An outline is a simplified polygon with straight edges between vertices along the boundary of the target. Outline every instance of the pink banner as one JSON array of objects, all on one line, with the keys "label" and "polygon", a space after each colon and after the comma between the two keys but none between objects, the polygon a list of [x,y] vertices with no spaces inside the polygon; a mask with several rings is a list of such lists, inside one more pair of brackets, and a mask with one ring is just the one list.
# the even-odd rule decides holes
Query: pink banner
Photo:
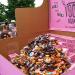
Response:
[{"label": "pink banner", "polygon": [[50,0],[50,11],[49,11],[51,15],[50,16],[50,25],[49,23],[50,27],[50,30],[54,30],[63,31],[68,31],[75,32],[75,0]]}]

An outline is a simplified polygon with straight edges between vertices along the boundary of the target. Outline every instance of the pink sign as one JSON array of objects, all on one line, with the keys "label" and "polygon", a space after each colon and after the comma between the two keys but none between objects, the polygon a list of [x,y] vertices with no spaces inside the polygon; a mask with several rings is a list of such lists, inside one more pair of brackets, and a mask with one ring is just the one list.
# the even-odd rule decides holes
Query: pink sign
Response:
[{"label": "pink sign", "polygon": [[50,0],[50,11],[49,11],[51,15],[50,16],[50,30],[54,30],[63,31],[68,31],[75,32],[75,0]]}]

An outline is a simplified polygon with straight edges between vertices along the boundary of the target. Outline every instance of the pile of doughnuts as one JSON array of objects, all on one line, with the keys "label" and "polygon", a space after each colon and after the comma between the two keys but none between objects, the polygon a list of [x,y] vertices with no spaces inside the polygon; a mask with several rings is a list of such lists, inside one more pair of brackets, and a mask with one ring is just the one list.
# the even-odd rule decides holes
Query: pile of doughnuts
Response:
[{"label": "pile of doughnuts", "polygon": [[60,75],[69,69],[71,65],[68,60],[67,56],[66,56],[64,52],[63,54],[63,49],[61,48],[57,48],[54,46],[60,45],[58,41],[55,39],[51,39],[51,36],[48,34],[44,34],[46,35],[41,35],[35,38],[32,42],[28,43],[27,47],[26,45],[21,51],[20,49],[20,54],[11,59],[11,62],[24,72],[26,75]]}]

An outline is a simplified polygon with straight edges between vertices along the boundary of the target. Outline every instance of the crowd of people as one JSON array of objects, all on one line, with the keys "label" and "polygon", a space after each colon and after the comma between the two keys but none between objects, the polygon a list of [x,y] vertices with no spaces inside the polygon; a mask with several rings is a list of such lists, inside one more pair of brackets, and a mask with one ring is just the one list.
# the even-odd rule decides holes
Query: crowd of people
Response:
[{"label": "crowd of people", "polygon": [[5,22],[2,27],[2,30],[0,32],[0,39],[4,39],[16,37],[16,26],[15,22],[10,22],[12,23]]}]

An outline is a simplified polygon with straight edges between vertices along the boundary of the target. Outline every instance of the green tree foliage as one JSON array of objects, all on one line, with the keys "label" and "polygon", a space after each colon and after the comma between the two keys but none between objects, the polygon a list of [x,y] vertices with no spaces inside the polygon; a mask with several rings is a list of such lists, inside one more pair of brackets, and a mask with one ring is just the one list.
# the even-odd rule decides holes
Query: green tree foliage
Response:
[{"label": "green tree foliage", "polygon": [[32,7],[34,7],[35,6],[34,1],[36,0],[8,0],[8,6],[6,6],[0,3],[0,22],[2,22],[6,20],[6,19],[10,21],[11,20],[15,20],[15,9],[18,8]]},{"label": "green tree foliage", "polygon": [[11,20],[15,19],[15,9],[17,8],[21,8],[25,7],[23,8],[28,7],[34,7],[35,6],[34,1],[36,0],[8,0],[8,11],[6,12],[7,14],[8,19]]},{"label": "green tree foliage", "polygon": [[4,21],[5,20],[6,20],[7,16],[6,18],[6,13],[5,12],[6,6],[0,3],[0,22]]}]

